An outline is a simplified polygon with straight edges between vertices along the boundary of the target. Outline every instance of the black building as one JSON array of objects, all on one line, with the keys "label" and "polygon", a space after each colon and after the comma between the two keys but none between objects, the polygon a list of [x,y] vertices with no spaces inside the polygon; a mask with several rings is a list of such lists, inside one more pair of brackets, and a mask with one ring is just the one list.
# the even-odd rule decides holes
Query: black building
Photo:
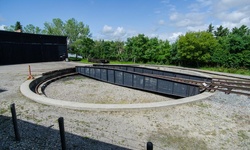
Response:
[{"label": "black building", "polygon": [[0,65],[14,64],[29,63],[40,62],[59,61],[63,60],[68,57],[67,50],[67,37],[65,36],[57,36],[47,35],[33,34],[23,33],[4,31],[0,31]]}]

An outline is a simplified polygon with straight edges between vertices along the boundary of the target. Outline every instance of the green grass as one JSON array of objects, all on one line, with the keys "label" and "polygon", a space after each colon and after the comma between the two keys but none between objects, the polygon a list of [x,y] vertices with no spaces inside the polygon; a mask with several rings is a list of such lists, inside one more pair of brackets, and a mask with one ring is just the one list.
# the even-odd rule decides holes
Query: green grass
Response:
[{"label": "green grass", "polygon": [[110,61],[110,64],[137,64],[139,63],[130,62],[126,62],[114,61]]},{"label": "green grass", "polygon": [[79,62],[87,64],[92,64],[94,63],[88,62],[88,60],[87,59],[83,59]]},{"label": "green grass", "polygon": [[[240,68],[241,69],[231,68],[215,67],[200,67],[202,68],[198,68],[202,70],[214,71],[219,72],[230,73],[237,74],[246,75],[250,75],[250,69],[246,69]],[[94,64],[92,63],[87,61],[89,60],[85,59],[81,59],[69,58],[70,61],[78,61],[82,63],[89,64]],[[142,63],[126,62],[116,61],[110,61],[110,64],[144,64]],[[149,64],[154,64],[155,66],[155,63],[146,63]]]},{"label": "green grass", "polygon": [[237,74],[246,75],[250,75],[250,71],[249,69],[245,69],[239,68],[241,69],[231,68],[216,67],[203,67],[198,69],[213,71],[219,72],[230,73]]}]

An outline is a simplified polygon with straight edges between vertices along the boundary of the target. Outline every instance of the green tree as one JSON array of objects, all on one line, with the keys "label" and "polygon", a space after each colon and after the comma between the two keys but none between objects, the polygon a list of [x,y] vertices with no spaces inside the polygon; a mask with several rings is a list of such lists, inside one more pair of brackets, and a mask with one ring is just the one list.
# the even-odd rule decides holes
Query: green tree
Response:
[{"label": "green tree", "polygon": [[207,31],[208,32],[212,34],[213,34],[214,28],[215,27],[211,24],[213,23],[209,24]]},{"label": "green tree", "polygon": [[65,33],[64,35],[68,36],[69,45],[76,41],[78,39],[80,39],[86,37],[91,37],[90,30],[88,25],[84,25],[83,22],[78,22],[76,19],[72,18],[68,20],[67,20],[64,26],[65,28],[64,33]]},{"label": "green tree", "polygon": [[52,21],[52,23],[48,22],[45,22],[44,24],[44,28],[43,32],[44,34],[53,35],[66,35],[65,32],[65,28],[64,30],[65,23],[59,18],[54,18]]},{"label": "green tree", "polygon": [[217,29],[218,30],[214,31],[214,35],[217,37],[221,37],[226,36],[230,33],[228,28],[224,28],[221,24]]},{"label": "green tree", "polygon": [[4,30],[9,31],[13,31],[11,32],[15,31],[15,26],[13,25],[9,26],[5,26],[4,29]]},{"label": "green tree", "polygon": [[22,26],[20,22],[18,20],[15,25],[15,31],[20,30],[22,33]]},{"label": "green tree", "polygon": [[200,64],[209,64],[207,63],[211,62],[211,55],[216,48],[217,48],[218,44],[217,40],[214,38],[212,34],[204,31],[199,31],[201,32],[187,32],[186,35],[180,36],[179,40],[178,41],[178,52],[182,60],[183,61],[187,64],[191,65],[195,65],[199,68]]},{"label": "green tree", "polygon": [[144,55],[147,48],[147,43],[149,40],[150,39],[143,34],[139,34],[138,36],[133,36],[135,37],[129,38],[127,39],[126,46],[125,46],[127,53],[131,56],[129,56],[132,61],[135,62],[145,62],[146,60]]},{"label": "green tree", "polygon": [[42,30],[38,27],[33,26],[35,25],[29,24],[25,26],[24,29],[24,33],[28,33],[37,34],[41,34],[42,32]]}]

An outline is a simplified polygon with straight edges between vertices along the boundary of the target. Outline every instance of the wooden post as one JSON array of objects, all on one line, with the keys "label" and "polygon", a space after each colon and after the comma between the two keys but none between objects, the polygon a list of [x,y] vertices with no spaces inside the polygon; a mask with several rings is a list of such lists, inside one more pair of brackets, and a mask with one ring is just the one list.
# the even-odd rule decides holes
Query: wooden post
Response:
[{"label": "wooden post", "polygon": [[65,135],[64,125],[64,121],[63,117],[61,117],[58,119],[59,127],[60,131],[61,143],[62,150],[66,150],[66,146]]},{"label": "wooden post", "polygon": [[153,143],[151,142],[147,142],[147,150],[153,150]]},{"label": "wooden post", "polygon": [[20,137],[17,124],[16,112],[15,108],[15,104],[13,104],[15,103],[11,104],[10,108],[11,106],[11,111],[13,124],[15,136],[16,141],[20,141]]}]

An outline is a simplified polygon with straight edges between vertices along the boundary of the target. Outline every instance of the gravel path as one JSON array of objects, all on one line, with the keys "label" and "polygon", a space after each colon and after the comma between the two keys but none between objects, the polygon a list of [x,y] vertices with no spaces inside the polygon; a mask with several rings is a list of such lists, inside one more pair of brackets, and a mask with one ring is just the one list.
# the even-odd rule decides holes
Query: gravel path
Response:
[{"label": "gravel path", "polygon": [[102,82],[84,77],[84,76],[79,75],[77,76],[73,76],[64,78],[56,81],[52,83],[45,89],[45,93],[47,97],[68,101],[82,102],[86,103],[107,104],[125,104],[142,103],[157,102],[162,101],[173,100],[173,99],[146,92],[118,86],[103,82]]},{"label": "gravel path", "polygon": [[[27,76],[28,64],[16,65],[0,66],[0,149],[38,149],[45,150],[60,149],[60,140],[57,119],[64,116],[64,121],[66,134],[67,148],[72,149],[110,150],[111,149],[128,149],[145,150],[146,141],[152,141],[154,144],[154,150],[177,149],[234,149],[246,150],[250,149],[250,98],[246,96],[232,94],[227,95],[218,91],[210,98],[197,102],[158,109],[119,112],[113,111],[109,112],[87,111],[80,111],[39,104],[28,99],[21,94],[19,90],[20,85],[26,80]],[[34,75],[39,75],[44,72],[74,66],[77,64],[64,62],[52,62],[50,63],[40,63],[30,64]],[[21,138],[21,142],[15,142],[13,129],[9,107],[11,103],[15,103],[18,116],[18,122]],[[83,83],[92,83],[87,79],[75,79],[63,80],[63,84],[70,87],[70,90],[78,90],[71,88],[71,82],[77,82],[82,80]],[[113,97],[117,100],[110,99],[110,102],[124,103],[124,99],[119,99],[119,96],[126,96],[124,90],[121,90],[123,94]],[[52,83],[48,88],[52,88],[58,84],[59,87],[61,83]],[[128,89],[130,95],[137,91]],[[61,85],[60,92],[67,89]],[[108,93],[104,91],[103,93],[112,95],[115,93]],[[139,98],[132,102],[140,102]],[[66,94],[65,96],[73,97],[73,95]],[[108,88],[111,84],[103,85]],[[115,91],[119,88],[115,86]],[[130,99],[129,95],[126,99]],[[86,91],[86,94],[91,94]],[[89,86],[84,90],[87,90]]]}]

